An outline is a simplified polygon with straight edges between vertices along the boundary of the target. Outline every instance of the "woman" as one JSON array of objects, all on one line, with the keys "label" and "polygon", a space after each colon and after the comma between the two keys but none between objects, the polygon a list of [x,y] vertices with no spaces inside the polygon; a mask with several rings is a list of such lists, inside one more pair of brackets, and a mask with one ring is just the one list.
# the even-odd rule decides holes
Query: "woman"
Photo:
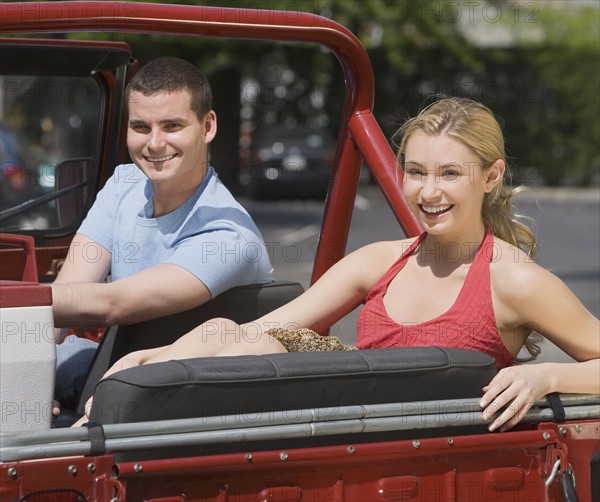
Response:
[{"label": "woman", "polygon": [[[506,166],[503,135],[490,109],[474,101],[460,98],[449,98],[433,103],[401,128],[398,159],[404,170],[402,189],[411,209],[421,222],[425,232],[419,238],[371,244],[348,255],[335,265],[300,297],[256,321],[240,326],[226,319],[215,319],[200,326],[169,346],[132,353],[116,363],[108,373],[133,366],[172,359],[222,355],[255,354],[289,351],[347,349],[332,338],[323,338],[306,330],[323,331],[364,302],[358,323],[357,349],[425,345],[472,348],[492,355],[500,371],[484,389],[480,403],[484,420],[491,420],[489,430],[505,430],[515,425],[536,400],[551,392],[578,393],[600,393],[600,323],[562,282],[534,262],[535,238],[528,228],[515,219],[510,194],[502,187]],[[580,362],[511,366],[524,344],[533,355],[537,348],[530,337],[534,331],[543,335]],[[506,407],[495,417],[496,410]]]}]

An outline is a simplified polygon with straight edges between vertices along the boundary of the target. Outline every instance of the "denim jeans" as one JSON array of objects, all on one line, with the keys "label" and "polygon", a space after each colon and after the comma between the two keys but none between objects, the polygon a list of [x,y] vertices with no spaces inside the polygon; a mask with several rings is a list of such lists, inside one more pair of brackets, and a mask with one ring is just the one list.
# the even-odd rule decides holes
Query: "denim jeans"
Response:
[{"label": "denim jeans", "polygon": [[64,342],[56,346],[57,356],[57,363],[55,389],[55,398],[60,404],[62,410],[74,411],[76,407],[98,345],[98,343],[72,335],[65,338]]}]

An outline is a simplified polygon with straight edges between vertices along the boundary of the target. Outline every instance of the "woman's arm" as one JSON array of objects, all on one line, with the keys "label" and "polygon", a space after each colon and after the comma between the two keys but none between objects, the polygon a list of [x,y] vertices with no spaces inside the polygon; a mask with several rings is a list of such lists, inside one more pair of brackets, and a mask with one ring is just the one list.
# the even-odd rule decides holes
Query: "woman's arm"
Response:
[{"label": "woman's arm", "polygon": [[515,425],[531,407],[534,402],[551,392],[600,394],[600,321],[589,312],[566,285],[558,278],[534,263],[521,262],[510,265],[503,275],[504,279],[497,282],[498,296],[513,314],[515,324],[533,329],[547,338],[579,362],[575,363],[551,363],[519,365],[501,370],[485,389],[481,402],[484,419],[490,419],[495,412],[506,406],[505,410],[490,424],[490,430],[505,430]]},{"label": "woman's arm", "polygon": [[220,318],[205,322],[170,345],[157,350],[152,356],[144,360],[143,364],[178,359],[215,356],[274,353],[284,351],[280,343],[272,337],[264,336],[265,332],[273,328],[283,328],[290,329],[309,328],[319,332],[325,332],[329,327],[355,308],[362,302],[370,290],[383,275],[402,251],[402,241],[376,243],[362,248],[348,255],[333,266],[312,286],[296,299],[259,319],[240,326],[231,320]]},{"label": "woman's arm", "polygon": [[480,401],[480,406],[484,409],[482,414],[483,420],[490,420],[494,414],[502,407],[508,407],[490,423],[489,430],[506,430],[517,424],[529,410],[535,401],[552,392],[569,393],[583,393],[596,394],[600,393],[599,387],[600,375],[600,363],[597,358],[589,361],[574,363],[555,363],[527,364],[502,369],[484,390],[484,394]]},{"label": "woman's arm", "polygon": [[308,328],[321,333],[325,332],[335,323],[362,303],[370,291],[389,268],[401,252],[401,246],[397,242],[382,242],[366,246],[348,255],[334,265],[313,285],[304,293],[294,300],[251,323],[247,323],[244,327],[258,329],[285,328],[289,329]]}]

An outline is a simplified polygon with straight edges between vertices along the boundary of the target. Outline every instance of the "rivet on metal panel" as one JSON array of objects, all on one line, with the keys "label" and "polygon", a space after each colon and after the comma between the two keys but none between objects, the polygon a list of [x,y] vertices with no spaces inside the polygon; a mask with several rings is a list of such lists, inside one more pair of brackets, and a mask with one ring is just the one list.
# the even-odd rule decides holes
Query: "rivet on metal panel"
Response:
[{"label": "rivet on metal panel", "polygon": [[140,464],[135,464],[134,467],[134,471],[138,473],[141,473],[143,470],[143,466]]},{"label": "rivet on metal panel", "polygon": [[284,461],[288,459],[288,454],[285,452],[281,452],[280,454],[280,458],[283,462]]},{"label": "rivet on metal panel", "polygon": [[77,474],[77,468],[75,465],[71,465],[68,467],[68,471],[71,476],[76,476]]},{"label": "rivet on metal panel", "polygon": [[566,427],[562,426],[558,428],[560,435],[564,437],[567,433]]},{"label": "rivet on metal panel", "polygon": [[415,439],[412,443],[414,448],[420,448],[420,441],[416,440]]},{"label": "rivet on metal panel", "polygon": [[247,462],[251,462],[252,460],[252,454],[248,453],[245,454],[245,459]]},{"label": "rivet on metal panel", "polygon": [[580,433],[582,430],[582,426],[580,425],[576,425],[575,428],[575,432]]},{"label": "rivet on metal panel", "polygon": [[12,479],[16,479],[17,477],[17,469],[14,467],[10,467],[7,471],[8,476]]},{"label": "rivet on metal panel", "polygon": [[454,442],[453,438],[448,438],[447,441],[448,445],[452,446],[454,443]]},{"label": "rivet on metal panel", "polygon": [[353,454],[355,453],[355,448],[353,446],[349,445],[348,447],[347,445],[347,452],[352,455]]},{"label": "rivet on metal panel", "polygon": [[544,432],[543,435],[543,439],[545,440],[549,440],[550,438],[550,433],[548,432]]},{"label": "rivet on metal panel", "polygon": [[94,474],[96,469],[96,468],[94,463],[89,463],[87,466],[88,471],[92,474]]}]

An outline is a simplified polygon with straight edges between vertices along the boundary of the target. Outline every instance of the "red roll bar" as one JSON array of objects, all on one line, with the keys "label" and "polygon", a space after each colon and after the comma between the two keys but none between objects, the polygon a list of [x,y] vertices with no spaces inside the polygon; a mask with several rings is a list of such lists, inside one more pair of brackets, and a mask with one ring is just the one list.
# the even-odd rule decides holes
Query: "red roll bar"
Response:
[{"label": "red roll bar", "polygon": [[372,114],[374,91],[373,71],[368,55],[354,34],[336,22],[316,14],[295,11],[239,9],[221,7],[172,5],[120,2],[36,2],[0,4],[0,33],[21,34],[101,31],[168,34],[223,38],[314,42],[329,48],[341,62],[346,84],[346,93],[339,133],[333,176],[330,184],[312,278],[312,283],[344,255],[362,161],[365,159],[405,233],[410,237],[420,233],[420,226],[408,208],[399,189],[397,168],[393,152]]}]

